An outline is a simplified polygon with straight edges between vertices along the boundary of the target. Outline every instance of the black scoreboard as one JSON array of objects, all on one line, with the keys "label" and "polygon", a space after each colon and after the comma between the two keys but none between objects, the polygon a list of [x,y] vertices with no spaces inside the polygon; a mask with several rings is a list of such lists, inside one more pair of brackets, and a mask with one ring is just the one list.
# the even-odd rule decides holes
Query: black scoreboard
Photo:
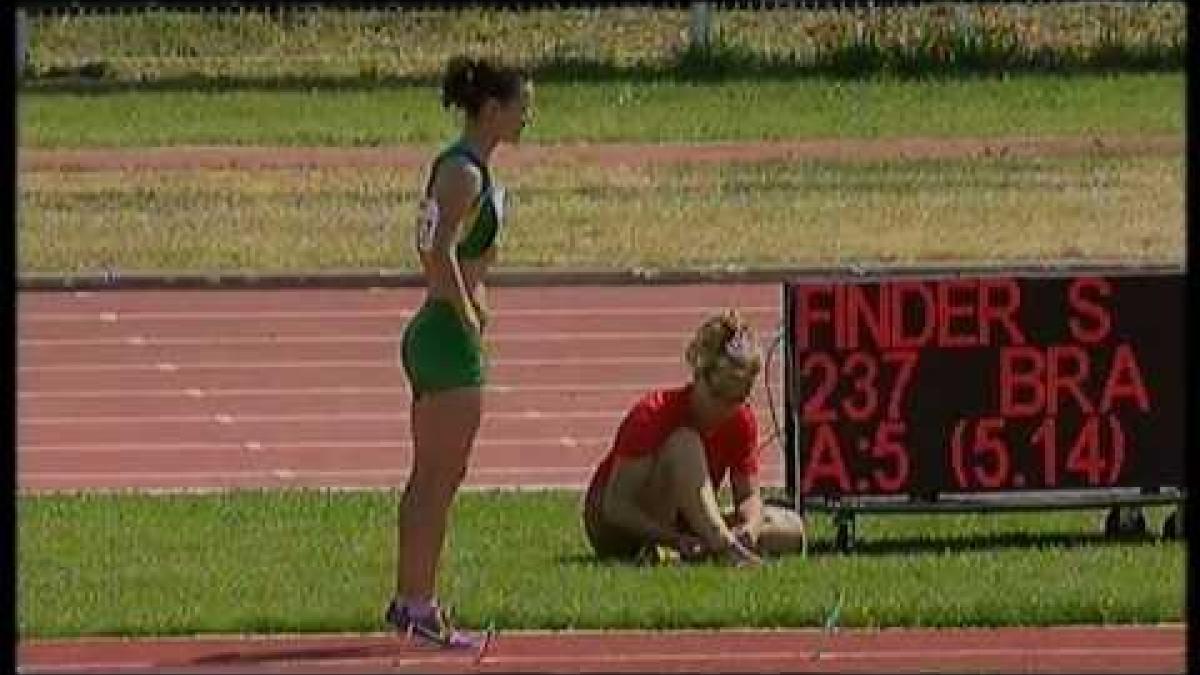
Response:
[{"label": "black scoreboard", "polygon": [[1151,488],[1183,486],[1185,280],[1181,273],[1125,273],[1027,277],[1002,275],[906,277],[872,280],[795,280],[784,284],[784,316],[786,337],[785,402],[788,417],[789,487],[801,497],[856,496],[1134,487]]}]

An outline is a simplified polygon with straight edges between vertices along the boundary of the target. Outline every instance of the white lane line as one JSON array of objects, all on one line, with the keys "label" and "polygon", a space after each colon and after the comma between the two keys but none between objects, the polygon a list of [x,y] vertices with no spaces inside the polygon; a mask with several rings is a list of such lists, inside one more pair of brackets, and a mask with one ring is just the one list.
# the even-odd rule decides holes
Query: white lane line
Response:
[{"label": "white lane line", "polygon": [[[239,388],[214,388],[202,390],[210,397],[233,396],[264,397],[295,396],[324,396],[409,395],[408,387],[360,387],[340,386],[336,387]],[[179,398],[180,389],[148,389],[107,389],[56,391],[18,390],[18,399],[36,399],[123,398]],[[494,385],[487,388],[488,393],[503,394],[520,394],[530,392],[554,393],[563,392],[595,392],[614,391],[629,392],[658,387],[677,386],[678,382],[659,382],[655,383],[574,384],[552,385]]]},{"label": "white lane line", "polygon": [[[266,414],[241,414],[233,415],[228,413],[179,415],[124,415],[19,417],[19,424],[33,426],[130,424],[145,423],[161,423],[200,424],[215,421],[220,424],[229,425],[236,422],[245,424],[252,423],[343,422],[391,422],[409,418],[409,413],[403,409],[392,412],[333,412]],[[565,410],[560,412],[542,413],[535,411],[485,411],[485,419],[521,420],[574,420],[605,419],[618,417],[625,412],[622,407],[603,410]]]},{"label": "white lane line", "polygon": [[[45,453],[134,452],[225,451],[243,449],[240,444],[229,442],[99,442],[93,443],[41,444],[19,444],[18,455]],[[279,443],[273,448],[280,451],[322,449],[334,450],[355,449],[392,449],[399,450],[412,449],[411,441],[402,439],[392,440],[346,440],[288,440]],[[520,447],[549,446],[560,447],[560,439],[534,438],[481,438],[476,441],[476,447]],[[580,444],[603,445],[611,441],[610,436],[576,438]]]},{"label": "white lane line", "polygon": [[[258,479],[272,475],[273,469],[259,469],[261,470],[140,472],[131,471],[65,472],[23,472],[18,477],[18,483],[37,482],[80,482],[101,481],[115,478],[127,483],[130,479],[153,480],[190,479]],[[594,466],[525,466],[521,467],[469,467],[468,479],[472,476],[506,477],[528,475],[575,476],[590,478]],[[348,478],[401,477],[409,474],[409,466],[396,467],[377,467],[366,469],[311,470],[295,469],[290,470],[296,478],[344,479]]]},{"label": "white lane line", "polygon": [[[226,494],[251,487],[256,488],[273,487],[266,470],[245,473],[235,476],[211,472],[200,474],[195,473],[146,475],[138,473],[135,478],[159,482],[151,485],[130,484],[125,473],[108,473],[99,477],[101,485],[80,483],[74,475],[61,477],[65,484],[57,486],[43,485],[34,487],[26,483],[17,487],[20,494],[109,494],[132,493],[155,495],[201,494]],[[302,471],[296,475],[294,484],[332,492],[385,492],[397,489],[409,475],[409,469],[405,466],[402,470],[324,471]],[[520,476],[519,482],[506,475],[490,476],[478,475],[471,469],[460,490],[474,492],[494,491],[517,492],[555,490],[583,490],[592,479],[590,473],[546,473],[529,481]],[[782,488],[786,485],[782,474],[763,473],[762,486],[770,488]],[[42,474],[42,483],[54,483],[57,474]],[[209,481],[217,484],[183,485],[179,482]],[[229,478],[238,481],[231,485]]]},{"label": "white lane line", "polygon": [[125,343],[132,346],[147,346],[147,339],[141,336],[135,335],[136,336],[131,336],[124,339]]},{"label": "white lane line", "polygon": [[[1017,646],[1009,648],[944,648],[940,647],[884,650],[822,650],[818,644],[809,648],[796,650],[739,650],[732,655],[728,651],[708,653],[689,651],[638,653],[507,655],[485,656],[482,663],[527,668],[539,665],[559,665],[568,667],[585,664],[602,665],[700,664],[726,663],[730,660],[774,661],[794,664],[811,660],[824,661],[913,661],[924,663],[933,671],[950,659],[1016,659],[1031,665],[1043,660],[1089,657],[1114,658],[1151,657],[1184,657],[1184,648],[1128,647],[1041,647]],[[957,672],[958,668],[948,667],[945,672]],[[349,663],[353,660],[341,659]]]},{"label": "white lane line", "polygon": [[[1016,626],[992,628],[986,627],[968,627],[948,630],[933,628],[844,628],[837,630],[841,640],[860,636],[878,637],[881,631],[891,634],[930,635],[941,638],[952,632],[968,640],[972,634],[992,638],[1009,634],[1027,636],[1030,631],[1071,636],[1078,641],[1080,633],[1089,637],[1088,644],[1096,642],[1095,637],[1124,639],[1126,633],[1175,636],[1182,640],[1186,637],[1186,623],[1165,621],[1145,624],[1114,624],[1088,625],[1058,624],[1033,628]],[[617,629],[596,628],[552,629],[516,629],[504,631],[507,636],[538,639],[562,637],[564,633],[577,637],[631,636],[636,637],[665,632],[666,637],[680,636],[745,635],[752,639],[766,635],[781,637],[792,636],[797,640],[814,637],[828,638],[829,630],[819,627],[758,628],[741,626],[725,628],[680,628],[663,631],[650,631],[635,628]],[[296,641],[317,644],[322,640],[352,638],[395,638],[391,631],[328,631],[324,632],[270,632],[204,633],[192,635],[173,635],[139,638],[157,643],[234,642],[249,644],[283,641],[292,647]],[[129,637],[98,635],[84,639],[88,643],[118,644],[131,642]],[[33,640],[32,644],[60,641],[62,639],[48,638],[43,640]],[[1143,645],[1134,648],[1156,649],[1169,647]],[[1118,644],[1117,648],[1132,648]]]},{"label": "white lane line", "polygon": [[[1022,645],[1009,648],[949,648],[941,647],[901,649],[835,650],[824,651],[817,643],[807,649],[768,651],[744,650],[708,653],[691,651],[686,652],[581,654],[503,655],[485,656],[484,663],[532,666],[536,664],[625,664],[688,663],[701,664],[724,663],[733,658],[737,660],[803,662],[811,660],[858,661],[926,661],[934,671],[950,659],[1019,659],[1026,664],[1040,660],[1088,657],[1184,657],[1183,647],[1042,647]],[[944,671],[957,672],[962,666],[949,666]]]},{"label": "white lane line", "polygon": [[[30,373],[73,372],[119,372],[156,370],[163,372],[174,372],[184,367],[190,371],[201,370],[309,369],[396,368],[393,358],[373,360],[324,360],[217,362],[195,362],[147,364],[143,362],[121,363],[62,363],[51,365],[19,366],[19,371]],[[674,354],[669,356],[575,357],[538,359],[534,358],[504,358],[490,359],[489,364],[495,366],[530,368],[639,365],[677,365],[684,368],[682,356]]]},{"label": "white lane line", "polygon": [[[1117,646],[1053,647],[1030,645],[984,648],[949,648],[936,644],[928,648],[892,649],[823,649],[819,642],[796,649],[771,650],[742,648],[733,653],[728,651],[710,652],[691,650],[656,651],[633,653],[580,653],[560,654],[548,649],[536,654],[489,654],[480,659],[481,666],[504,666],[537,670],[539,666],[556,666],[571,670],[586,665],[647,667],[664,664],[680,667],[686,664],[697,666],[727,663],[731,660],[798,664],[822,661],[895,661],[924,663],[930,672],[954,672],[971,666],[967,664],[947,664],[951,660],[985,660],[984,664],[975,663],[973,667],[991,670],[1002,664],[985,663],[991,659],[1009,660],[1018,659],[1027,668],[1036,671],[1040,662],[1064,659],[1092,658],[1096,659],[1185,658],[1185,647],[1127,647]],[[433,654],[416,655],[400,654],[306,659],[305,663],[315,666],[365,666],[372,663],[387,664],[388,668],[422,666],[461,666],[466,662],[462,656]],[[65,661],[20,667],[22,672],[58,669],[66,671],[114,670],[124,668],[152,668],[151,664],[132,662],[76,662]],[[661,649],[672,649],[671,641],[667,639],[654,647]]]},{"label": "white lane line", "polygon": [[[140,344],[159,346],[241,346],[264,345],[321,344],[394,344],[399,340],[400,328],[393,332],[370,335],[306,335],[282,336],[208,337],[162,337],[140,338]],[[487,333],[488,342],[531,342],[538,343],[568,341],[606,341],[687,340],[692,334],[688,331],[661,332],[591,331],[545,332],[498,331]],[[18,341],[20,347],[30,348],[41,347],[59,347],[120,346],[128,343],[133,338],[25,338]]]},{"label": "white lane line", "polygon": [[270,472],[272,476],[281,480],[293,480],[297,478],[297,473],[287,469],[275,469]]},{"label": "white lane line", "polygon": [[[28,400],[118,398],[122,399],[145,398],[179,398],[181,394],[194,398],[211,397],[359,396],[378,396],[409,395],[408,387],[308,387],[262,388],[164,389],[108,389],[53,391],[28,390],[18,391],[18,399]],[[660,381],[661,382],[594,384],[577,383],[555,384],[518,384],[514,385],[498,384],[486,387],[489,394],[566,393],[570,394],[643,392],[653,389],[680,386],[680,380]],[[772,384],[772,391],[778,394],[781,390],[778,384]]]},{"label": "white lane line", "polygon": [[[17,489],[21,495],[56,494],[72,495],[123,494],[133,493],[153,496],[230,494],[246,489],[245,485],[167,486],[110,486],[100,487],[22,487]],[[581,476],[573,480],[540,480],[536,482],[523,481],[519,483],[475,481],[462,483],[458,491],[475,492],[529,492],[553,490],[580,490],[588,485]],[[345,492],[390,492],[404,486],[397,483],[375,483],[365,481],[355,484],[337,485],[325,483],[314,484],[298,482],[298,486],[338,493]],[[784,487],[781,479],[777,484],[766,484],[770,487]],[[276,486],[261,485],[256,487],[268,488]],[[299,475],[298,480],[305,478]]]},{"label": "white lane line", "polygon": [[250,440],[242,443],[242,448],[247,451],[254,452],[262,451],[264,448],[263,444],[257,441]]},{"label": "white lane line", "polygon": [[158,665],[151,662],[76,662],[65,661],[61,662],[46,662],[33,665],[26,665],[18,664],[17,673],[62,673],[95,671],[104,672],[112,672],[132,670],[144,670],[152,672]]},{"label": "white lane line", "polygon": [[[123,322],[157,320],[186,321],[247,320],[264,321],[302,319],[328,320],[377,318],[382,319],[403,319],[414,315],[415,309],[393,309],[389,310],[334,310],[300,311],[245,310],[239,311],[130,311],[119,313],[119,319]],[[726,303],[715,303],[711,305],[691,306],[667,305],[660,306],[571,308],[546,308],[506,309],[497,317],[527,318],[654,316],[676,316],[705,315],[721,309]],[[118,321],[118,312],[44,312],[32,310],[18,313],[18,323],[89,322],[98,319],[108,322]],[[766,305],[739,305],[738,309],[743,315],[768,313],[778,314],[781,308],[776,304]]]}]

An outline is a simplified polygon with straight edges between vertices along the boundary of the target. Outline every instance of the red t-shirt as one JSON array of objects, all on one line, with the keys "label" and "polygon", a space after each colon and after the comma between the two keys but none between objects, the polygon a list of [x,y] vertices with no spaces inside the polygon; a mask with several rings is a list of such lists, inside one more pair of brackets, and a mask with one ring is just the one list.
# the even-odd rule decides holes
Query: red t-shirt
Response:
[{"label": "red t-shirt", "polygon": [[[596,469],[588,489],[588,501],[598,497],[610,476],[617,457],[633,458],[647,456],[660,451],[667,437],[677,429],[689,425],[689,407],[691,384],[680,388],[653,391],[643,396],[626,415],[618,429],[612,448]],[[714,489],[719,489],[727,474],[733,472],[746,476],[756,476],[760,466],[757,440],[758,432],[755,416],[749,405],[743,403],[734,413],[717,427],[701,435],[704,443],[707,466]]]}]

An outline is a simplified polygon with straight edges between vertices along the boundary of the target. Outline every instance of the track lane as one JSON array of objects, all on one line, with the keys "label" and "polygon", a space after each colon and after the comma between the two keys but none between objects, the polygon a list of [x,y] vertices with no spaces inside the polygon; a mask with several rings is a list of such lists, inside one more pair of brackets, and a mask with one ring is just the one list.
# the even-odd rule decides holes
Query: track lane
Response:
[{"label": "track lane", "polygon": [[[418,289],[183,290],[149,291],[24,292],[18,301],[18,484],[25,489],[209,488],[310,486],[391,487],[402,483],[410,462],[407,422],[409,393],[396,356],[399,332],[423,296]],[[473,487],[562,484],[580,488],[603,453],[626,407],[647,388],[680,384],[687,378],[681,351],[702,318],[729,305],[743,310],[766,339],[777,326],[779,290],[775,284],[703,285],[492,289],[495,317],[487,336],[492,381],[486,394],[487,409],[467,483]],[[754,399],[764,439],[773,432],[763,386]],[[766,461],[770,481],[779,481],[777,449],[769,446]]]},{"label": "track lane", "polygon": [[18,659],[26,672],[242,672],[265,673],[310,672],[428,672],[451,673],[525,672],[686,672],[690,673],[933,672],[1008,672],[1055,673],[1184,672],[1186,660],[1184,627],[1172,626],[963,629],[905,629],[824,631],[812,629],[644,632],[638,631],[500,632],[483,657],[420,649],[383,634],[286,636],[199,639],[40,641],[18,645]]}]

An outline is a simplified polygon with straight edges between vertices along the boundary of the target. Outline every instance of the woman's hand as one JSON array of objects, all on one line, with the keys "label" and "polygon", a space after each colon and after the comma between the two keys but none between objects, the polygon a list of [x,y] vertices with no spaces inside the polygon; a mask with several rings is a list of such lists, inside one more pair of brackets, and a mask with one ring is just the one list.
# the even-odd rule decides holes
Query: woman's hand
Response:
[{"label": "woman's hand", "polygon": [[752,551],[752,550],[735,539],[730,542],[721,552],[722,561],[736,567],[754,567],[761,566],[763,562],[762,558]]},{"label": "woman's hand", "polygon": [[743,524],[732,527],[730,531],[736,541],[748,550],[753,550],[756,538],[754,532],[748,524]]}]

